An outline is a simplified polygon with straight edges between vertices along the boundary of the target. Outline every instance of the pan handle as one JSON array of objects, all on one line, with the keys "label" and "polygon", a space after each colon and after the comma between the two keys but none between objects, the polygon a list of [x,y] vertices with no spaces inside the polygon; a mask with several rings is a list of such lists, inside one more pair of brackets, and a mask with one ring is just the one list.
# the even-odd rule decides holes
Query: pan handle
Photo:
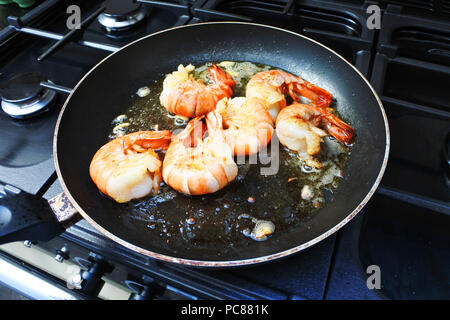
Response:
[{"label": "pan handle", "polygon": [[61,233],[69,226],[81,219],[65,195],[61,194],[48,201],[38,196],[30,194],[12,186],[8,185],[0,185],[0,244],[22,240],[32,240],[47,241]]}]

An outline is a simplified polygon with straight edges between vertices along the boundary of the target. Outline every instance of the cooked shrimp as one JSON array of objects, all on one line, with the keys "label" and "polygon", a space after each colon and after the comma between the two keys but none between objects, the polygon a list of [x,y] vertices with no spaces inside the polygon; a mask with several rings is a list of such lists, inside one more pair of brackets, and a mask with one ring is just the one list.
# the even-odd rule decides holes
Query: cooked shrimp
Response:
[{"label": "cooked shrimp", "polygon": [[257,73],[249,81],[246,88],[246,97],[258,97],[268,102],[268,110],[274,122],[275,122],[279,111],[285,107],[286,107],[286,99],[285,97],[288,93],[294,101],[299,101],[299,95],[307,98],[315,105],[319,107],[326,107],[332,102],[332,96],[329,92],[306,81],[301,78],[280,70],[270,70]]},{"label": "cooked shrimp", "polygon": [[164,159],[162,175],[165,182],[174,189],[188,195],[199,195],[213,193],[223,188],[237,176],[238,170],[237,166],[233,158],[233,153],[230,147],[226,144],[222,126],[222,117],[217,111],[211,111],[206,117],[206,123],[208,135],[203,141],[203,131],[202,117],[198,117],[191,120],[183,131],[174,138],[168,149]]},{"label": "cooked shrimp", "polygon": [[178,70],[166,76],[163,83],[163,90],[160,96],[160,102],[169,112],[178,115],[191,118],[203,115],[214,109],[218,101],[225,97],[230,97],[233,92],[234,81],[229,74],[213,64],[209,69],[209,75],[211,84],[206,85],[200,80],[196,80],[188,73],[192,71],[196,68],[192,65],[185,66],[179,65]]},{"label": "cooked shrimp", "polygon": [[325,109],[305,104],[295,103],[279,111],[276,123],[276,132],[279,139],[282,144],[292,150],[297,151],[299,155],[305,162],[309,166],[317,168],[323,167],[320,162],[313,158],[320,150],[321,138],[327,135],[327,132],[319,128],[319,126],[324,128],[333,136],[343,142],[349,142],[353,135],[353,131],[352,127],[345,123],[337,117],[329,112]]},{"label": "cooked shrimp", "polygon": [[249,98],[241,97],[237,97],[232,99],[226,98],[219,101],[215,109],[222,115],[223,119],[225,140],[234,152],[234,155],[242,156],[256,153],[270,142],[273,131],[273,123],[270,115],[267,110],[267,104],[265,101],[255,97]]},{"label": "cooked shrimp", "polygon": [[161,180],[161,162],[158,156],[153,149],[167,149],[171,140],[172,135],[170,131],[140,131],[119,137],[105,144],[97,151],[92,160],[90,166],[90,176],[101,192],[109,196],[118,202],[121,203],[146,196],[152,191],[157,194]]}]

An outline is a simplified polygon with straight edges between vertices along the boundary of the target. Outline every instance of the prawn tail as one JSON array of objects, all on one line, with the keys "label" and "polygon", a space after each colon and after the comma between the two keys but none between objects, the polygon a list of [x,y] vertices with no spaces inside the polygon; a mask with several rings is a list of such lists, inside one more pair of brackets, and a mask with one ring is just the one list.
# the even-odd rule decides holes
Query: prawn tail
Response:
[{"label": "prawn tail", "polygon": [[155,171],[153,175],[152,186],[152,191],[154,195],[157,195],[160,187],[160,185],[162,181],[162,175],[160,170],[159,169]]},{"label": "prawn tail", "polygon": [[200,116],[190,120],[184,130],[176,136],[177,140],[182,142],[185,147],[194,147],[196,141],[201,140],[204,135],[206,131],[206,128],[202,120],[205,116]]},{"label": "prawn tail", "polygon": [[298,77],[298,80],[289,84],[288,88],[289,90],[289,94],[294,101],[298,101],[300,100],[298,96],[302,96],[308,99],[316,106],[322,108],[326,108],[331,104],[333,97],[331,93],[324,89],[306,81]]},{"label": "prawn tail", "polygon": [[141,131],[130,134],[124,137],[122,141],[124,152],[126,152],[131,149],[133,149],[136,151],[141,152],[145,151],[149,149],[161,149],[166,150],[168,147],[172,139],[172,133],[168,130],[163,130],[161,131]]},{"label": "prawn tail", "polygon": [[211,131],[215,131],[223,129],[223,118],[219,111],[215,110],[210,112],[209,112],[206,117],[206,121],[208,130]]},{"label": "prawn tail", "polygon": [[232,91],[232,90],[236,83],[235,82],[229,74],[225,71],[224,71],[215,64],[213,64],[209,69],[209,75],[211,80],[214,84],[219,86],[224,92],[225,90],[226,95],[231,96],[233,92]]},{"label": "prawn tail", "polygon": [[349,143],[352,139],[354,135],[354,129],[349,125],[343,121],[333,114],[329,112],[324,109],[321,109],[322,119],[324,123],[326,130],[334,137],[340,141],[345,143]]}]

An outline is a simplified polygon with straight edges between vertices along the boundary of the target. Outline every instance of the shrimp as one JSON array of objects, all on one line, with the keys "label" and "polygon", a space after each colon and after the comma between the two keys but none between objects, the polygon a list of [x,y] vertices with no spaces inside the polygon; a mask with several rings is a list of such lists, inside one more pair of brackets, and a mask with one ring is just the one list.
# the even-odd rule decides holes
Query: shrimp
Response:
[{"label": "shrimp", "polygon": [[222,115],[223,119],[225,140],[237,156],[247,155],[256,153],[270,142],[273,131],[273,123],[270,115],[267,110],[267,104],[264,100],[254,97],[250,98],[240,97],[230,99],[225,98],[219,101],[215,109]]},{"label": "shrimp", "polygon": [[197,117],[205,114],[214,109],[218,101],[225,97],[231,97],[235,83],[229,74],[213,64],[209,69],[209,76],[212,84],[206,85],[200,80],[196,80],[188,73],[196,68],[192,65],[185,66],[179,65],[178,70],[166,76],[163,83],[163,90],[160,96],[160,102],[168,111],[174,114],[190,118]]},{"label": "shrimp", "polygon": [[212,111],[206,115],[206,123],[208,136],[203,139],[204,127],[202,121],[202,117],[198,117],[191,120],[183,131],[174,138],[168,149],[163,162],[163,169],[162,174],[164,182],[176,190],[188,195],[200,195],[213,193],[223,188],[237,176],[238,170],[237,164],[234,162],[232,149],[226,144],[222,126],[222,117],[218,112]]},{"label": "shrimp", "polygon": [[305,162],[309,166],[317,168],[323,167],[320,162],[312,157],[319,153],[320,149],[321,138],[327,135],[327,132],[319,128],[319,126],[324,128],[333,136],[342,142],[349,142],[353,136],[353,128],[325,109],[305,104],[295,103],[279,111],[276,123],[276,132],[279,139],[282,144],[292,150],[297,151],[299,155]]},{"label": "shrimp", "polygon": [[286,99],[285,97],[288,93],[294,101],[299,101],[299,95],[307,98],[315,105],[319,107],[326,107],[331,103],[333,96],[329,92],[306,81],[301,78],[280,70],[270,70],[257,73],[249,81],[246,88],[246,97],[258,97],[268,102],[268,110],[274,123],[280,110],[286,107]]},{"label": "shrimp", "polygon": [[170,131],[165,130],[163,131],[142,131],[136,132],[119,137],[110,141],[101,147],[95,154],[90,165],[90,176],[101,192],[121,203],[146,196],[152,191],[155,195],[158,192],[161,181],[161,162],[158,156],[153,149],[167,149],[170,143],[172,135]]}]

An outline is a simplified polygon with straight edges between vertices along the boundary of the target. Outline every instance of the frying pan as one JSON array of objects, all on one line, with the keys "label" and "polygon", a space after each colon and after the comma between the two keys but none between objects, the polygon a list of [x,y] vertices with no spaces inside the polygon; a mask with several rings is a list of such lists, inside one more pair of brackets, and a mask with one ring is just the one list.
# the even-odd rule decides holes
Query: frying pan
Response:
[{"label": "frying pan", "polygon": [[[107,57],[84,76],[68,97],[58,119],[54,141],[54,157],[57,174],[66,196],[81,215],[102,233],[122,245],[145,255],[161,260],[193,266],[210,267],[228,267],[261,263],[290,255],[313,245],[337,231],[358,213],[374,193],[385,170],[389,149],[389,135],[388,124],[383,107],[376,93],[361,73],[337,53],[317,42],[301,35],[274,27],[251,23],[231,22],[216,22],[177,27],[152,34],[133,42]],[[356,136],[341,182],[322,208],[309,215],[301,216],[294,209],[300,186],[286,186],[285,181],[288,176],[280,163],[280,174],[267,178],[257,174],[257,167],[245,167],[242,182],[232,183],[216,194],[199,197],[192,197],[176,194],[160,202],[148,199],[142,212],[139,201],[119,205],[100,193],[89,177],[88,168],[93,155],[106,141],[111,128],[111,121],[130,106],[132,96],[138,88],[174,70],[180,63],[200,65],[210,61],[248,61],[269,65],[291,72],[331,92],[334,97],[333,105],[345,121],[353,126]],[[239,223],[238,215],[246,212],[270,220],[292,222],[276,224],[275,233],[264,241],[255,241],[234,231],[232,223]],[[204,222],[193,237],[183,222],[192,215]],[[257,199],[254,206],[245,201],[250,194]],[[168,230],[181,230],[179,234],[167,235]]]}]

